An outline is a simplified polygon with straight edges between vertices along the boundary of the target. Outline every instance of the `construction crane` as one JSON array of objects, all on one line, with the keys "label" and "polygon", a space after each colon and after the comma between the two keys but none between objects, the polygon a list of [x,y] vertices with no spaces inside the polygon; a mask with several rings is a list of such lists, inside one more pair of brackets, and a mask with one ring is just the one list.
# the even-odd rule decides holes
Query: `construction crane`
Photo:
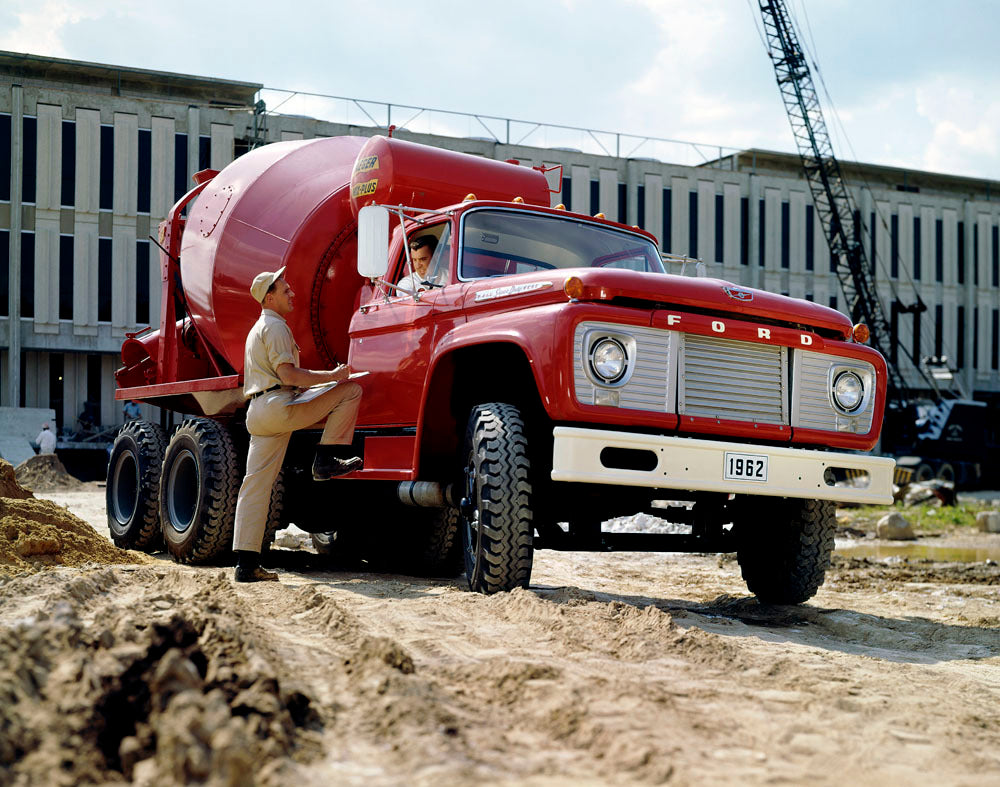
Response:
[{"label": "construction crane", "polygon": [[[781,0],[758,0],[768,51],[811,193],[813,205],[836,264],[835,270],[852,318],[869,326],[871,344],[886,358],[889,372],[885,429],[883,433],[884,451],[898,455],[904,454],[918,477],[934,474],[965,485],[979,484],[992,469],[991,452],[996,450],[999,429],[984,425],[985,405],[967,398],[954,378],[961,399],[943,399],[936,377],[908,348],[897,341],[878,295],[872,265],[865,250],[856,209],[834,152],[807,60],[785,5]],[[909,386],[897,363],[901,353],[933,393],[934,403],[927,403]],[[892,314],[923,312],[927,308],[918,295],[911,305],[902,304],[893,291]]]}]

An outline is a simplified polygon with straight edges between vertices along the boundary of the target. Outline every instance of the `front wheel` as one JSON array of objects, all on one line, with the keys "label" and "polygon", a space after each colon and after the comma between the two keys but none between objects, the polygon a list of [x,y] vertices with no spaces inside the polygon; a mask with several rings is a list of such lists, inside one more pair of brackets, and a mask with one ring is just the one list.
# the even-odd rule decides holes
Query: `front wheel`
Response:
[{"label": "front wheel", "polygon": [[465,439],[464,498],[461,505],[461,531],[466,577],[471,590],[489,594],[529,585],[533,557],[532,492],[524,422],[517,407],[502,402],[477,405],[470,413]]},{"label": "front wheel", "polygon": [[760,601],[770,604],[799,604],[812,597],[823,583],[834,547],[835,507],[832,501],[756,497],[748,499],[736,524],[738,549],[737,556],[744,579],[749,589]]}]

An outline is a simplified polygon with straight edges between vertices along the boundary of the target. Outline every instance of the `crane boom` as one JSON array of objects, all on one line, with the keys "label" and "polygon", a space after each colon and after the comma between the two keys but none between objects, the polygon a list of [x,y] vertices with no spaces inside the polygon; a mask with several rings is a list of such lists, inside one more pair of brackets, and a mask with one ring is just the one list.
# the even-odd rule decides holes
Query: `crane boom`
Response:
[{"label": "crane boom", "polygon": [[[851,318],[868,324],[872,344],[887,360],[895,356],[888,351],[892,342],[892,332],[877,292],[872,269],[855,225],[855,208],[833,149],[809,67],[784,3],[779,0],[758,0],[766,38],[766,43],[810,190],[815,210],[836,263],[835,272],[842,288]],[[909,398],[908,389],[896,364],[889,363],[889,399],[904,400]],[[922,373],[918,359],[912,359],[916,369]]]}]

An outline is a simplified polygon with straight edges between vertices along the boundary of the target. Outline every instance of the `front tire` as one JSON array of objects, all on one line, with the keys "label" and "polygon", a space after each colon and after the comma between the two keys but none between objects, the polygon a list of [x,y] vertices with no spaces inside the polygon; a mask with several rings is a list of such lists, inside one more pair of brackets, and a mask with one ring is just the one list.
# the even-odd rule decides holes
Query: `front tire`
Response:
[{"label": "front tire", "polygon": [[199,564],[216,561],[231,549],[233,540],[234,510],[240,481],[237,456],[231,436],[223,426],[207,418],[196,418],[185,422],[175,430],[166,449],[160,481],[160,515],[163,537],[168,551],[177,562]]},{"label": "front tire", "polygon": [[159,494],[161,467],[167,440],[164,431],[159,425],[146,421],[134,420],[126,423],[116,437],[108,463],[106,491],[106,506],[108,525],[114,544],[120,548],[153,552],[160,543]]},{"label": "front tire", "polygon": [[502,402],[477,405],[470,413],[465,440],[465,494],[461,508],[461,530],[466,577],[471,590],[489,594],[528,586],[533,560],[532,492],[524,422],[517,407]]},{"label": "front tire", "polygon": [[765,498],[751,498],[744,510],[740,522],[736,523],[738,543],[737,556],[745,583],[761,602],[769,604],[799,604],[812,597],[823,583],[834,547],[835,507],[832,501]]}]

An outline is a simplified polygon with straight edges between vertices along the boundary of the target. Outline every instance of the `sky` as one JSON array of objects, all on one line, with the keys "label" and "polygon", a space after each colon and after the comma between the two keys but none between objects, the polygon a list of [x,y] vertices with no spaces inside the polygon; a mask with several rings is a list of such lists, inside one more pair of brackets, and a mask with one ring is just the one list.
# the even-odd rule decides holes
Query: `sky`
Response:
[{"label": "sky", "polygon": [[[796,149],[763,40],[757,0],[507,0],[502,3],[441,0],[272,1],[178,0],[162,3],[101,0],[1,0],[0,49],[63,58],[261,83],[270,109],[297,91],[534,122],[515,125],[511,140],[541,146],[573,146],[584,133],[533,129],[536,122],[627,133],[619,153],[689,164],[681,156],[754,147],[789,152]],[[1000,180],[1000,2],[987,0],[786,0],[809,60],[837,157],[846,160]],[[357,106],[295,95],[277,111],[344,120],[359,117]],[[489,135],[479,121],[426,113],[413,121],[412,129],[471,136]],[[698,147],[643,143],[646,136],[700,143]],[[395,107],[392,121],[408,120],[414,113]],[[373,117],[384,118],[385,107],[368,106]],[[495,135],[503,124],[486,120]],[[417,123],[437,123],[437,128],[420,129]]]}]

